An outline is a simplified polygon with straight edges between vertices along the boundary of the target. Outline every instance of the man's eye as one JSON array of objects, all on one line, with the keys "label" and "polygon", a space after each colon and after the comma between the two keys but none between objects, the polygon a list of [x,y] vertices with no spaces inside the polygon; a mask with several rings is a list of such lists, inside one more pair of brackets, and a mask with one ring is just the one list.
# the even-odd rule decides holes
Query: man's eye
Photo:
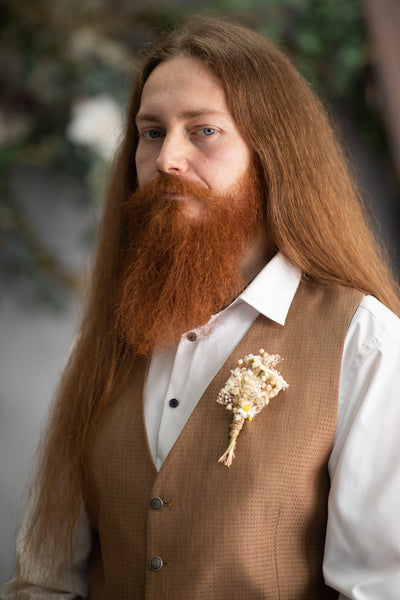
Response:
[{"label": "man's eye", "polygon": [[211,136],[215,134],[216,132],[216,130],[214,128],[210,127],[206,127],[201,129],[200,128],[199,133],[202,135],[207,136]]},{"label": "man's eye", "polygon": [[144,133],[144,137],[151,140],[158,139],[161,137],[161,132],[157,130],[153,129],[145,132]]}]

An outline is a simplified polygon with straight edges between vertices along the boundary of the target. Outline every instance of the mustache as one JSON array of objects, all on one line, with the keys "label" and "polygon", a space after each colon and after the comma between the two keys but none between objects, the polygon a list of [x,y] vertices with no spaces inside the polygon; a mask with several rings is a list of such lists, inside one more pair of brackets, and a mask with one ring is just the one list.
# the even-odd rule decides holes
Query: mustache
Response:
[{"label": "mustache", "polygon": [[217,195],[208,188],[208,187],[201,183],[191,181],[176,175],[172,175],[160,174],[142,187],[138,187],[131,197],[132,202],[137,198],[148,198],[154,201],[160,200],[161,202],[167,198],[176,196],[183,197],[195,197],[207,203],[211,201]]},{"label": "mustache", "polygon": [[[176,205],[176,210],[179,210],[179,204],[181,200],[189,199],[187,200],[195,199],[212,215],[224,210],[229,210],[229,206],[232,201],[232,190],[226,190],[226,192],[218,192],[210,188],[203,183],[188,180],[181,176],[174,175],[160,174],[146,184],[137,188],[126,202],[125,206],[127,210],[131,215],[138,211],[140,214],[142,210],[148,214],[157,213],[159,210]],[[235,187],[235,196],[240,195],[246,190],[246,186],[240,183]]]}]

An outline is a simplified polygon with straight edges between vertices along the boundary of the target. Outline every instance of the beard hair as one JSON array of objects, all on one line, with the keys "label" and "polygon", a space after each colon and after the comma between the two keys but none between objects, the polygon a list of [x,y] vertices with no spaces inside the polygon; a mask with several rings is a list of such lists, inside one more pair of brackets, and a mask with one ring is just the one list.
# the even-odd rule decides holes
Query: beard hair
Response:
[{"label": "beard hair", "polygon": [[203,186],[185,181],[179,176],[161,175],[134,193],[126,204],[128,248],[124,260],[121,279],[116,292],[116,323],[122,338],[140,355],[149,357],[152,352],[169,348],[186,332],[206,325],[211,317],[234,300],[246,284],[240,270],[241,259],[249,242],[259,228],[262,220],[261,188],[255,169],[251,167],[227,193],[218,196]]}]

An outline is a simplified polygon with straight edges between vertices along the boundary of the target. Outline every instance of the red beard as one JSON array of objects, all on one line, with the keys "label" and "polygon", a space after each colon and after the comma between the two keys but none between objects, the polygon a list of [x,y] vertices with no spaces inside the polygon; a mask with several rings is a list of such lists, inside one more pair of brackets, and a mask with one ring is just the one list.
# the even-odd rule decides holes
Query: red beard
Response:
[{"label": "red beard", "polygon": [[117,324],[124,339],[141,355],[150,356],[153,351],[167,348],[178,342],[183,333],[205,325],[212,316],[234,300],[246,284],[241,273],[240,266],[245,249],[261,224],[261,207],[260,188],[255,172],[251,170],[225,194],[218,196],[202,186],[185,181],[180,177],[162,175],[134,193],[126,205],[129,249],[126,254],[122,280],[117,291]]}]

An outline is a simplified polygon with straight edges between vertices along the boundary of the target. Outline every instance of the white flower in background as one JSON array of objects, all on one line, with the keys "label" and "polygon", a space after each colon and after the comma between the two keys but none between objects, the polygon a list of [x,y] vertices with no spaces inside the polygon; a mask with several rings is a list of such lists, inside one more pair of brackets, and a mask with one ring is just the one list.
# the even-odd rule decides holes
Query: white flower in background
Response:
[{"label": "white flower in background", "polygon": [[116,101],[109,95],[104,94],[76,102],[72,108],[72,118],[67,128],[66,135],[72,142],[86,146],[90,148],[105,160],[110,161],[113,157],[116,151],[120,141],[123,129],[123,122],[120,108]]}]

